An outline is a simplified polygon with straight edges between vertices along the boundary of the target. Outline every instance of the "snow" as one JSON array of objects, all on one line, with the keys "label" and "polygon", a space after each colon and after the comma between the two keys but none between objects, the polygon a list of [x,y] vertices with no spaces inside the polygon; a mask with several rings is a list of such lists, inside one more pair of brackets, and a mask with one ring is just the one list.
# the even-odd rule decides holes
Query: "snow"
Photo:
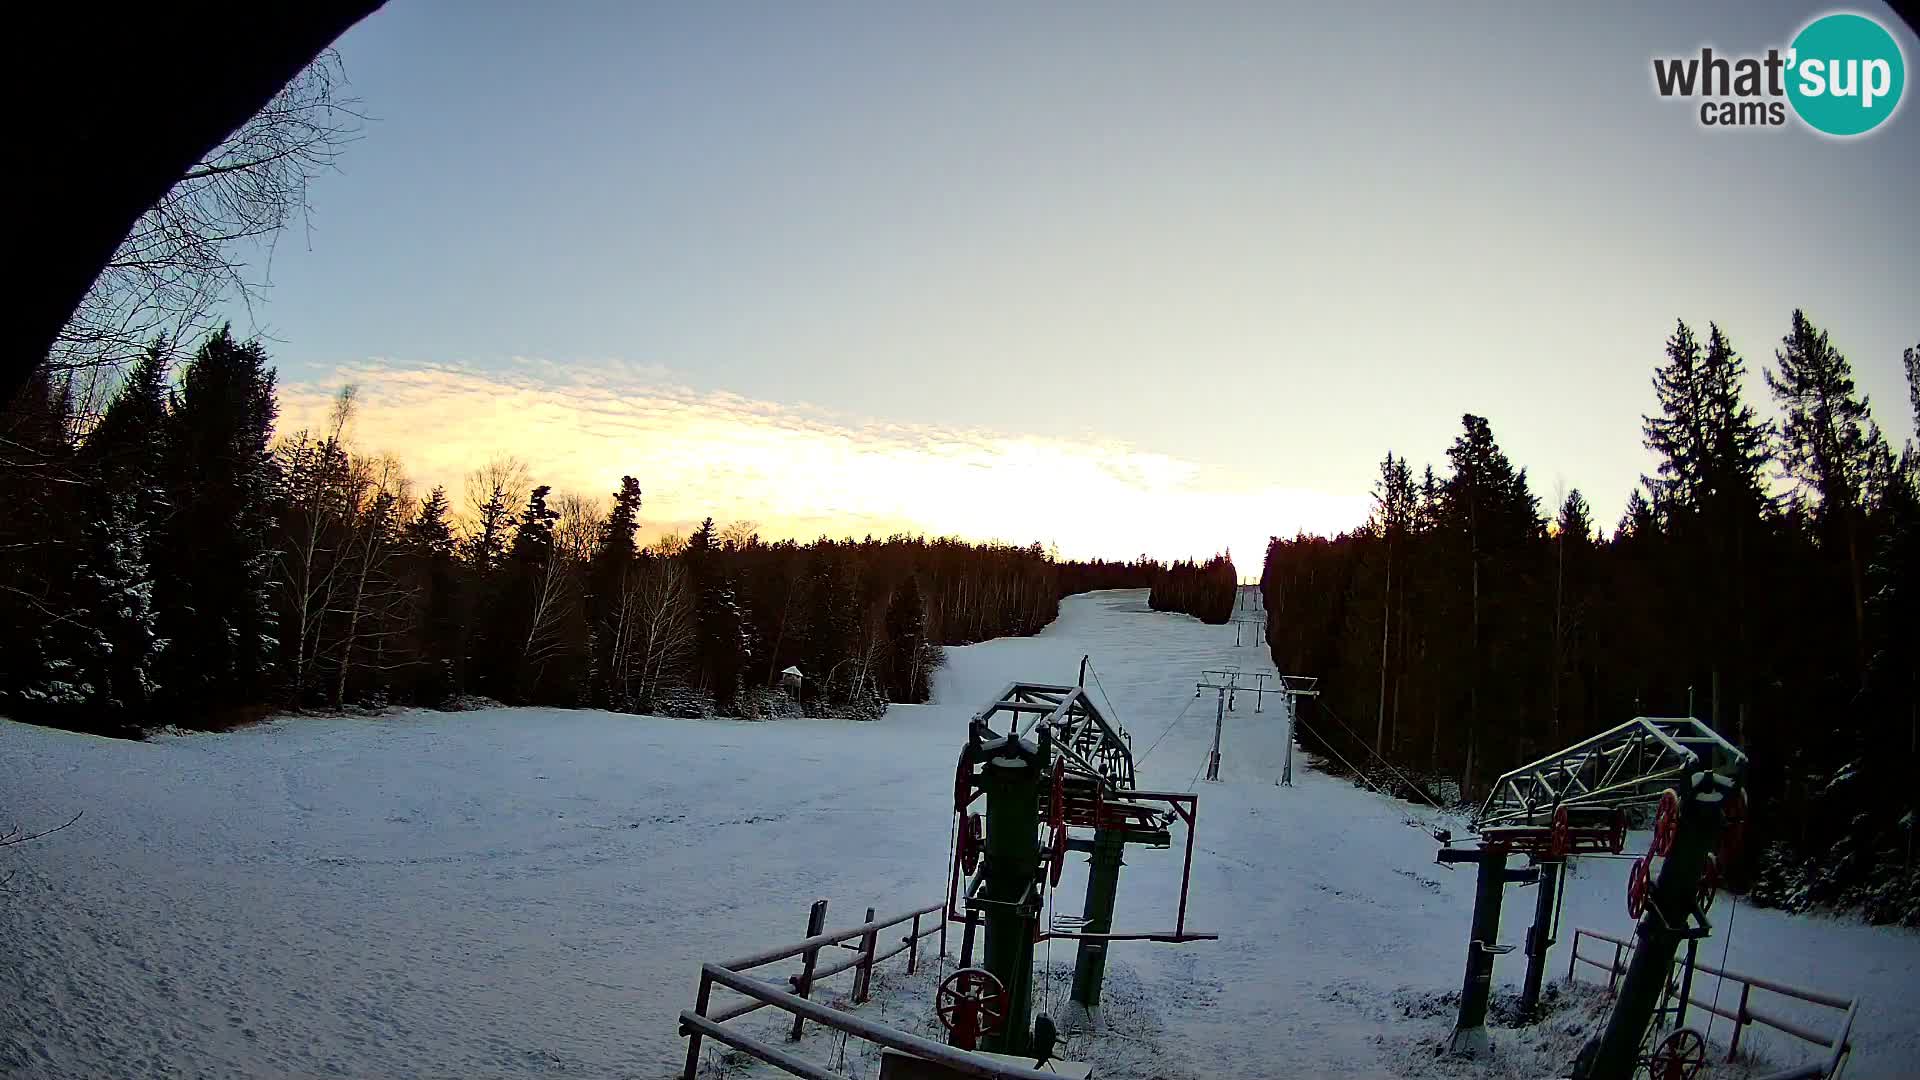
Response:
[{"label": "snow", "polygon": [[[0,816],[29,827],[86,815],[67,831],[0,855],[0,936],[0,1073],[29,1077],[294,1076],[675,1076],[684,1051],[674,1017],[692,1002],[699,965],[801,938],[810,901],[830,898],[829,925],[936,900],[943,894],[953,768],[968,716],[1013,680],[1073,682],[1082,653],[1093,655],[1092,689],[1135,734],[1142,786],[1201,793],[1188,928],[1221,932],[1221,942],[1115,944],[1102,1015],[1076,1019],[1061,1006],[1074,948],[1065,941],[1042,947],[1046,1007],[1068,1022],[1070,1055],[1100,1064],[1099,1076],[1538,1076],[1560,1071],[1605,1005],[1587,990],[1539,1030],[1493,1027],[1493,1062],[1437,1062],[1462,972],[1473,877],[1434,865],[1433,812],[1390,801],[1295,763],[1296,786],[1279,788],[1280,712],[1243,696],[1226,720],[1222,783],[1198,782],[1213,724],[1213,699],[1192,700],[1202,667],[1267,668],[1262,649],[1233,647],[1232,629],[1147,610],[1143,591],[1071,597],[1043,635],[950,649],[930,706],[894,706],[880,722],[804,719],[757,723],[524,709],[280,721],[228,734],[113,741],[0,722]],[[1920,934],[1742,907],[1733,915],[1728,967],[1864,999],[1849,1078],[1920,1074],[1920,1036],[1908,1015],[1920,984]],[[1549,977],[1564,980],[1573,926],[1625,935],[1625,861],[1585,859],[1573,874]],[[1178,901],[1181,833],[1170,851],[1128,851],[1115,930],[1170,929]],[[877,978],[873,1016],[928,1031],[934,964],[908,979],[900,958]],[[1756,1026],[1742,1040],[1780,1064],[1810,1059],[1814,1049]],[[801,1052],[872,1072],[872,1056],[817,1033]],[[1509,889],[1501,939],[1519,942],[1532,913],[1531,890]],[[1836,1014],[1755,992],[1754,1004],[1827,1026]],[[1085,869],[1075,858],[1061,884],[1058,915],[1077,915]],[[1728,943],[1726,898],[1701,957],[1717,964]],[[1525,967],[1519,951],[1500,959],[1495,981],[1510,994]],[[779,1020],[765,1012],[737,1021],[758,1030]],[[851,973],[822,992],[845,993]]]}]

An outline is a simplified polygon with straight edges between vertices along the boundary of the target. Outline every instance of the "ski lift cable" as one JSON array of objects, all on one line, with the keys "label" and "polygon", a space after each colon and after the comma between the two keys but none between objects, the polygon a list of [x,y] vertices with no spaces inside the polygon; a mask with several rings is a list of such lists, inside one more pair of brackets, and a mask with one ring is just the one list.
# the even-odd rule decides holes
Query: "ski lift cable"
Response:
[{"label": "ski lift cable", "polygon": [[1376,758],[1404,783],[1435,809],[1445,813],[1445,809],[1431,799],[1426,793],[1423,788],[1415,783],[1363,739],[1339,718],[1327,704],[1323,697],[1318,702],[1322,711],[1326,713],[1358,743]]},{"label": "ski lift cable", "polygon": [[[1720,966],[1722,972],[1726,972],[1734,921],[1738,907],[1738,897],[1729,888],[1728,895],[1731,906],[1728,912],[1726,930],[1723,939],[1723,953]],[[1714,1017],[1719,1002],[1721,989],[1725,981],[1724,975],[1716,977],[1713,1005],[1708,1011],[1708,1019],[1703,1041],[1710,1039]]]},{"label": "ski lift cable", "polygon": [[[1377,785],[1362,771],[1358,769],[1335,749],[1326,739],[1320,738],[1320,744],[1345,766],[1371,790],[1388,798],[1393,797]],[[1296,718],[1294,722],[1295,729],[1304,730],[1313,735],[1313,731]]]},{"label": "ski lift cable", "polygon": [[1200,699],[1196,696],[1188,699],[1187,703],[1148,748],[1145,752],[1135,759],[1135,767],[1139,766],[1180,722],[1191,708],[1193,702]]},{"label": "ski lift cable", "polygon": [[1116,724],[1121,722],[1111,698],[1100,679],[1096,665],[1092,662],[1091,657],[1087,655],[1086,660],[1088,672],[1093,676],[1096,686],[1100,691]]},{"label": "ski lift cable", "polygon": [[1211,755],[1211,747],[1202,758],[1200,765],[1197,767],[1193,777],[1185,790],[1190,793],[1196,788],[1200,774],[1204,770]]}]

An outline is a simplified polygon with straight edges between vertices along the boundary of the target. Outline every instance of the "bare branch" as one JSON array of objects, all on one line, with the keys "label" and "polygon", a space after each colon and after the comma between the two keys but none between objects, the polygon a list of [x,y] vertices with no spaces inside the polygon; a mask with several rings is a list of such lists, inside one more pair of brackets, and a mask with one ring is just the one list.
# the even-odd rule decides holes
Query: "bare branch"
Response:
[{"label": "bare branch", "polygon": [[16,831],[0,836],[0,847],[9,847],[27,843],[56,833],[76,823],[85,814],[83,809],[61,825],[35,833],[21,835]]},{"label": "bare branch", "polygon": [[344,148],[358,138],[364,118],[355,100],[343,94],[347,82],[338,55],[330,51],[321,56],[183,178],[135,224],[58,337],[47,359],[57,370],[78,371],[115,368],[134,357],[158,335],[187,348],[212,328],[216,304],[235,296],[250,310],[267,280],[251,271],[249,242],[267,242],[307,210],[308,187],[314,178],[335,167]]}]

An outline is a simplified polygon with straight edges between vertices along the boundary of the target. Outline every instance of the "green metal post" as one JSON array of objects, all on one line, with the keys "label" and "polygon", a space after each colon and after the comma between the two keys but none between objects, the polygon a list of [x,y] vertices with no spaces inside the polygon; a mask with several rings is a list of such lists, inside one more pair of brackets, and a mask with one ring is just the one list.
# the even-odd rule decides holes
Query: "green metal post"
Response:
[{"label": "green metal post", "polygon": [[1690,792],[1682,797],[1677,831],[1669,854],[1660,866],[1650,887],[1647,907],[1636,928],[1637,942],[1603,1034],[1582,1050],[1574,1075],[1582,1080],[1627,1080],[1634,1073],[1640,1046],[1671,971],[1680,941],[1688,939],[1688,924],[1698,884],[1721,829],[1724,803],[1735,789],[1735,781],[1707,772],[1698,772],[1689,779]]},{"label": "green metal post", "polygon": [[1449,1047],[1450,1053],[1477,1056],[1488,1048],[1485,1027],[1504,890],[1507,880],[1506,869],[1508,850],[1500,845],[1487,845],[1474,852],[1478,866],[1477,882],[1460,1008]]},{"label": "green metal post", "polygon": [[1527,965],[1520,1008],[1524,1023],[1532,1023],[1536,1017],[1548,951],[1553,943],[1553,914],[1562,862],[1548,861],[1538,864],[1539,873],[1534,921],[1528,932],[1526,943]]},{"label": "green metal post", "polygon": [[[1083,933],[1104,934],[1111,932],[1119,872],[1123,864],[1124,834],[1120,829],[1096,829],[1085,902]],[[1100,1002],[1108,941],[1082,939],[1078,946],[1070,1000],[1090,1009],[1098,1006]]]},{"label": "green metal post", "polygon": [[1008,995],[1007,1019],[1001,1030],[982,1039],[983,1049],[1008,1054],[1023,1054],[1029,1046],[1033,943],[1040,908],[1036,890],[1039,860],[1038,815],[1043,779],[1048,773],[1051,755],[1050,737],[1043,727],[1038,747],[1014,736],[985,748],[982,780],[987,802],[984,899],[984,965],[1006,988]]}]

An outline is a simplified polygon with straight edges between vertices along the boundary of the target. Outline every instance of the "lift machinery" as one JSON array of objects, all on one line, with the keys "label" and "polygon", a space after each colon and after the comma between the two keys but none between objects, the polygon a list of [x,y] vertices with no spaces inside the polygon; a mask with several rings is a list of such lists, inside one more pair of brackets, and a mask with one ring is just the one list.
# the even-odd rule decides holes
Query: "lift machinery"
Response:
[{"label": "lift machinery", "polygon": [[[1500,776],[1474,818],[1477,845],[1457,849],[1443,833],[1439,863],[1477,863],[1478,877],[1460,1009],[1450,1047],[1454,1053],[1477,1054],[1487,1046],[1485,1027],[1495,957],[1513,947],[1496,944],[1504,885],[1517,882],[1537,884],[1535,919],[1526,937],[1527,968],[1520,1010],[1530,1017],[1537,1008],[1561,868],[1567,858],[1590,853],[1622,853],[1633,809],[1654,807],[1652,849],[1635,862],[1629,876],[1628,906],[1639,941],[1604,1031],[1582,1050],[1574,1075],[1582,1080],[1625,1080],[1645,1058],[1640,1049],[1681,941],[1693,948],[1712,931],[1706,915],[1720,862],[1731,856],[1744,822],[1746,755],[1697,719],[1640,717]],[[1529,856],[1531,866],[1510,869],[1506,861],[1514,854]]]},{"label": "lift machinery", "polygon": [[[953,1045],[1011,1054],[1042,1053],[1048,1048],[1034,1045],[1034,1033],[1052,1031],[1052,1019],[1032,1020],[1034,946],[1053,937],[1077,941],[1071,1000],[1089,1010],[1099,1005],[1108,945],[1125,939],[1176,942],[1218,938],[1214,933],[1188,931],[1185,922],[1197,795],[1138,789],[1129,737],[1104,715],[1081,686],[1014,682],[972,718],[957,766],[954,797],[956,823],[947,917],[964,924],[960,969],[942,985],[939,1012]],[[1172,930],[1120,933],[1111,929],[1125,847],[1170,848],[1175,821],[1187,826],[1179,909]],[[1041,922],[1049,891],[1057,887],[1068,851],[1087,852],[1091,863],[1081,916]],[[984,936],[979,967],[974,962],[976,929]]]}]

